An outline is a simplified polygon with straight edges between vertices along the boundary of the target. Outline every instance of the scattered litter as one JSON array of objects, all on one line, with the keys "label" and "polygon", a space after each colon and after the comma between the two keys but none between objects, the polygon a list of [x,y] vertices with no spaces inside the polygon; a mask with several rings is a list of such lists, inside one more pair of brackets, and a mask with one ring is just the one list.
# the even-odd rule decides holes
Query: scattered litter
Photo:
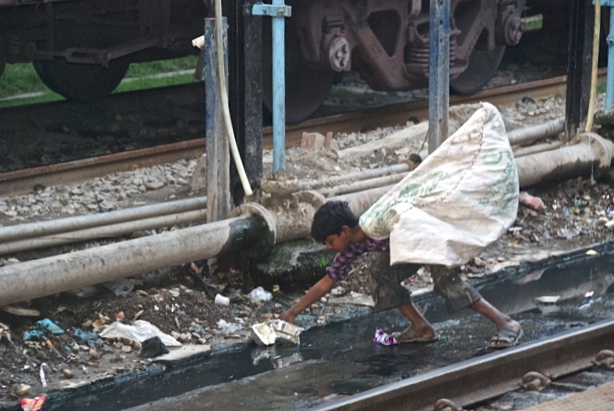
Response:
[{"label": "scattered litter", "polygon": [[263,346],[272,345],[278,343],[284,343],[288,342],[292,344],[299,345],[300,343],[300,333],[304,330],[302,328],[282,320],[274,320],[269,322],[256,324],[252,326],[252,337],[256,344]]},{"label": "scattered litter", "polygon": [[134,284],[129,279],[123,279],[115,282],[107,282],[102,284],[102,286],[112,292],[119,297],[123,297],[129,295],[134,288]]},{"label": "scattered litter", "polygon": [[376,328],[374,340],[375,343],[380,345],[389,346],[398,345],[399,341],[393,336],[388,334],[381,329],[377,328]]},{"label": "scattered litter", "polygon": [[95,347],[99,348],[103,346],[104,342],[99,338],[97,332],[88,332],[78,328],[73,332],[73,337],[79,341],[86,344],[90,347]]},{"label": "scattered litter", "polygon": [[584,310],[589,308],[593,303],[594,301],[592,298],[594,294],[594,292],[592,291],[587,291],[584,295],[584,299],[582,303],[579,308],[580,310]]},{"label": "scattered litter", "polygon": [[240,324],[236,323],[230,323],[223,319],[219,319],[217,323],[218,328],[226,335],[234,333],[239,330],[243,328],[244,327]]},{"label": "scattered litter", "polygon": [[12,343],[11,335],[10,330],[8,326],[2,323],[0,323],[0,340],[1,342],[4,338],[5,339],[11,343]]},{"label": "scattered litter", "polygon": [[1,310],[14,315],[21,316],[39,317],[42,315],[41,314],[39,310],[20,307],[8,306],[0,306],[0,310]]},{"label": "scattered litter", "polygon": [[303,358],[300,352],[295,352],[289,356],[274,358],[272,361],[273,367],[276,369],[284,368],[296,363],[304,361],[303,360]]},{"label": "scattered litter", "polygon": [[41,396],[33,398],[33,399],[26,398],[22,399],[20,403],[22,410],[23,411],[40,411],[45,401],[46,397],[45,395],[41,395]]},{"label": "scattered litter", "polygon": [[215,304],[220,305],[228,306],[230,302],[230,299],[227,297],[220,294],[216,294],[215,299]]},{"label": "scattered litter", "polygon": [[251,291],[248,295],[251,298],[255,300],[262,301],[268,301],[272,300],[272,293],[269,292],[263,289],[263,287],[259,286]]},{"label": "scattered litter", "polygon": [[547,315],[551,315],[559,312],[561,308],[555,304],[562,296],[542,296],[535,298],[535,302],[537,307],[541,313]]},{"label": "scattered litter", "polygon": [[546,208],[541,198],[533,196],[526,192],[524,191],[519,193],[519,202],[535,210],[542,210]]},{"label": "scattered litter", "polygon": [[560,296],[543,296],[535,298],[535,302],[537,303],[548,304],[554,304],[562,297]]},{"label": "scattered litter", "polygon": [[155,336],[146,340],[142,342],[142,348],[140,354],[139,352],[139,357],[148,358],[153,358],[165,354],[169,353],[168,349],[161,340],[159,336]]},{"label": "scattered litter", "polygon": [[45,363],[43,363],[40,365],[39,374],[40,378],[42,387],[45,388],[47,387],[47,383],[44,370],[44,367],[46,367],[50,370],[49,366]]},{"label": "scattered litter", "polygon": [[64,330],[50,320],[46,318],[38,321],[34,324],[33,329],[27,332],[25,336],[25,340],[39,340],[43,338],[52,334],[55,335],[59,335],[64,333]]},{"label": "scattered litter", "polygon": [[150,338],[155,336],[159,336],[162,342],[167,346],[181,346],[182,344],[169,335],[164,333],[154,325],[144,320],[137,320],[131,325],[121,323],[116,321],[110,324],[100,333],[100,337],[109,339],[124,338],[141,343]]}]

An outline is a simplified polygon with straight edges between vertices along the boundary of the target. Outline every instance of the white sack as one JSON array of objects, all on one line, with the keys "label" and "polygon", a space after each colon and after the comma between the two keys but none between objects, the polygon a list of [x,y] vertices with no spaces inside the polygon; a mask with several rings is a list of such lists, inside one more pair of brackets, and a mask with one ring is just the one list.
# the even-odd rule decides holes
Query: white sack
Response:
[{"label": "white sack", "polygon": [[360,225],[369,236],[375,238],[390,238],[391,264],[402,262],[445,265],[450,267],[464,264],[501,236],[513,223],[517,214],[519,190],[517,169],[501,115],[495,107],[488,103],[481,103],[480,107],[467,121],[418,167],[384,195],[360,217]]}]

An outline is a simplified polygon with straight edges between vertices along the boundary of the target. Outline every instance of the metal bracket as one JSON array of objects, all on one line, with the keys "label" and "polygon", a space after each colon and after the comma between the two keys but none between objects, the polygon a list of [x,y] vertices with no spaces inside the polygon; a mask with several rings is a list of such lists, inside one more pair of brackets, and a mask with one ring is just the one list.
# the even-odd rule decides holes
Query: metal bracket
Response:
[{"label": "metal bracket", "polygon": [[443,398],[436,401],[434,408],[434,411],[463,411],[463,409],[457,405],[452,401],[448,399]]},{"label": "metal bracket", "polygon": [[547,377],[539,372],[533,371],[529,372],[523,377],[521,386],[530,391],[541,391],[545,388],[551,384],[551,380]]},{"label": "metal bracket", "polygon": [[601,350],[597,355],[593,363],[604,368],[610,369],[614,369],[614,351],[610,350]]},{"label": "metal bracket", "polygon": [[291,17],[291,6],[283,5],[256,4],[255,4],[254,4],[250,14],[255,15],[262,16],[281,17]]}]

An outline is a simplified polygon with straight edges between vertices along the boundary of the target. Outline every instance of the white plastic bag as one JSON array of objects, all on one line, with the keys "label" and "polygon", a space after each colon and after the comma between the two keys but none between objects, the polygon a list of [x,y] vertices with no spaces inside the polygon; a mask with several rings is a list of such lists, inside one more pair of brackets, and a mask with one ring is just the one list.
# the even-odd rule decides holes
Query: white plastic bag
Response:
[{"label": "white plastic bag", "polygon": [[360,224],[364,231],[373,238],[390,238],[391,264],[402,262],[445,265],[450,267],[464,264],[501,236],[509,228],[516,218],[519,192],[517,169],[501,116],[497,109],[489,103],[481,103],[481,107],[451,136],[417,168],[385,194],[360,217]]},{"label": "white plastic bag", "polygon": [[141,320],[137,320],[131,325],[122,323],[117,321],[110,324],[100,333],[100,337],[109,339],[120,338],[124,338],[141,343],[151,337],[158,336],[165,345],[171,347],[179,346],[183,345],[170,335],[164,333],[156,326],[147,321]]}]

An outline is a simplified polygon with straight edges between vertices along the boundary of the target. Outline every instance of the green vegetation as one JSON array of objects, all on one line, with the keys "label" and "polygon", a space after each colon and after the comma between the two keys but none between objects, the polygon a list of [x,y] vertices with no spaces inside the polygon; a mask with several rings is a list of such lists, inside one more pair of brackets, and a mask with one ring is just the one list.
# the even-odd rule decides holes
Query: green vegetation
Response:
[{"label": "green vegetation", "polygon": [[[194,72],[197,60],[197,56],[189,56],[184,58],[143,63],[136,63],[131,65],[124,79],[114,92],[121,92],[183,84],[195,81]],[[9,64],[0,78],[0,108],[29,104],[61,100],[63,97],[49,90],[39,78],[32,64]]]}]

